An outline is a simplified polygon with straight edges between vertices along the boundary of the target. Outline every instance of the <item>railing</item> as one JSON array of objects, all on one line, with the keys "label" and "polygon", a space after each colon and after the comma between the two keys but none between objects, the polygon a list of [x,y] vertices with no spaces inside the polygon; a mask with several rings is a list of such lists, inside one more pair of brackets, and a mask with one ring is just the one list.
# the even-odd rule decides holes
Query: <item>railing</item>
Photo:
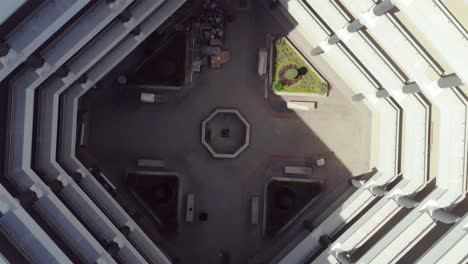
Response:
[{"label": "railing", "polygon": [[467,260],[468,252],[466,245],[468,245],[468,214],[465,214],[452,228],[429,249],[414,263],[420,264],[451,263],[462,263]]},{"label": "railing", "polygon": [[468,40],[468,31],[458,20],[452,13],[448,8],[442,1],[443,0],[433,0],[433,1],[446,16],[454,25],[460,32],[463,36],[465,40]]},{"label": "railing", "polygon": [[19,9],[25,4],[26,0],[11,0],[7,1],[5,0],[2,6],[3,11],[2,9],[0,12],[0,26],[8,19],[15,14],[15,12]]},{"label": "railing", "polygon": [[409,31],[397,17],[393,14],[387,14],[386,16],[393,25],[399,30],[401,34],[405,36],[406,38],[412,45],[423,57],[439,75],[443,75],[445,71],[442,67],[429,53],[422,45]]},{"label": "railing", "polygon": [[422,33],[428,42],[443,58],[451,68],[450,70],[455,72],[462,81],[468,82],[468,60],[459,58],[468,53],[468,41],[464,33],[460,31],[453,19],[452,19],[433,1],[413,1],[409,3],[402,0],[395,0],[394,3],[399,9],[402,14],[408,19],[418,31]]},{"label": "railing", "polygon": [[[153,243],[128,215],[103,188],[82,163],[76,157],[76,147],[74,143],[77,139],[76,126],[78,110],[78,104],[79,98],[91,88],[112,69],[118,64],[150,34],[160,25],[179,7],[185,2],[184,0],[174,1],[171,0],[151,15],[140,25],[141,31],[138,35],[133,36],[129,35],[126,37],[110,50],[94,64],[81,73],[88,77],[85,83],[79,84],[75,84],[68,89],[63,89],[57,92],[56,96],[63,92],[61,102],[61,115],[60,129],[61,133],[58,151],[58,157],[59,161],[69,173],[79,173],[81,178],[80,184],[87,192],[109,215],[120,226],[127,226],[130,231],[127,237],[144,253],[146,257],[154,263],[170,263],[168,257],[158,248]],[[58,106],[58,102],[53,103]]]},{"label": "railing", "polygon": [[[383,168],[381,172],[373,177],[369,184],[364,185],[355,192],[344,204],[341,208],[333,213],[323,221],[301,242],[286,256],[282,259],[280,263],[293,263],[304,260],[320,248],[319,238],[324,235],[331,236],[339,232],[344,226],[358,215],[368,205],[375,199],[372,189],[374,184],[377,186],[382,184],[386,184],[397,176],[398,166],[399,139],[401,116],[400,108],[396,103],[391,100],[385,99],[378,99],[372,100],[377,90],[380,85],[359,60],[351,53],[349,48],[345,47],[342,43],[338,42],[337,44],[327,45],[321,49],[325,51],[321,56],[341,75],[342,75],[357,92],[361,92],[366,96],[370,98],[372,107],[381,115],[380,120],[381,131],[383,130],[388,134],[381,134],[379,140],[382,145],[381,149],[379,165]],[[321,35],[322,33],[316,31],[325,29],[317,24],[318,19],[313,19],[314,13],[310,12],[308,17],[303,16],[301,10],[289,9],[289,11],[301,25],[305,26],[306,34],[317,35]],[[286,7],[294,5],[290,3],[285,5]],[[315,20],[315,25],[311,22]],[[301,8],[307,8],[305,5]],[[348,78],[351,74],[352,78]]]},{"label": "railing", "polygon": [[22,63],[42,45],[56,32],[86,5],[89,3],[89,0],[76,0],[70,1],[59,0],[55,1],[47,1],[43,4],[25,21],[5,38],[10,47],[9,52],[6,56],[0,58],[0,80],[2,80],[8,75],[17,67]]},{"label": "railing", "polygon": [[[59,264],[64,263],[72,263],[68,258],[61,250],[23,208],[17,200],[0,184],[0,203],[2,204],[2,208],[0,211],[0,231],[8,237],[14,244],[17,249],[32,262],[38,262]],[[0,262],[2,262],[1,257]]]}]

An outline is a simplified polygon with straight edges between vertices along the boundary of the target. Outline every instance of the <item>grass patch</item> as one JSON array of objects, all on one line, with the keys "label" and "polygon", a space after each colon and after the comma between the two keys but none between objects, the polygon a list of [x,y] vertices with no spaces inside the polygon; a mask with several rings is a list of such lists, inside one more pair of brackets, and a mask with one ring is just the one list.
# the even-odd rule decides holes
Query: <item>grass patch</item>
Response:
[{"label": "grass patch", "polygon": [[[274,73],[272,86],[275,91],[297,93],[320,94],[326,94],[328,91],[328,84],[322,81],[314,69],[307,64],[298,53],[294,47],[289,44],[283,36],[274,41],[274,48],[273,67]],[[300,72],[299,80],[295,82],[289,82],[290,84],[281,77],[281,70],[291,65]]]}]

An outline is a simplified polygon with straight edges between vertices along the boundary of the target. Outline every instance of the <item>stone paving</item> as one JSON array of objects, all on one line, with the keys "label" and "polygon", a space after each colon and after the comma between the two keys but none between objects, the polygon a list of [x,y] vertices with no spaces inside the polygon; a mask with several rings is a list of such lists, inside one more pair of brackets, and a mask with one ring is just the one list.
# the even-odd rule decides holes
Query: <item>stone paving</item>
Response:
[{"label": "stone paving", "polygon": [[[298,165],[324,156],[328,165],[315,171],[311,178],[323,180],[326,194],[329,200],[340,195],[332,191],[351,177],[369,171],[371,122],[369,112],[358,105],[351,103],[347,88],[328,66],[321,64],[315,65],[330,83],[331,91],[328,97],[318,99],[318,110],[306,113],[276,113],[263,98],[265,80],[256,74],[258,49],[267,45],[267,34],[291,34],[293,40],[301,41],[291,25],[279,24],[270,11],[257,1],[250,1],[249,9],[236,12],[236,20],[227,25],[227,47],[231,52],[231,61],[216,72],[207,70],[195,77],[193,85],[183,97],[168,104],[154,105],[121,105],[117,108],[114,101],[119,90],[112,86],[105,86],[86,99],[90,105],[89,150],[118,189],[125,193],[124,170],[135,167],[137,158],[164,159],[169,169],[181,172],[181,194],[193,193],[195,197],[195,215],[204,210],[210,215],[207,222],[182,223],[179,235],[166,238],[163,245],[172,256],[177,256],[184,263],[219,263],[219,250],[231,253],[231,263],[247,263],[247,259],[255,255],[266,243],[261,234],[261,225],[250,225],[250,199],[252,195],[262,195],[265,182],[273,176],[282,176],[282,164]],[[200,141],[201,121],[216,108],[238,108],[251,125],[250,146],[235,159],[214,159]],[[319,201],[314,210],[319,210],[327,206]],[[266,166],[273,159],[276,165]],[[185,213],[182,200],[181,214]]]}]

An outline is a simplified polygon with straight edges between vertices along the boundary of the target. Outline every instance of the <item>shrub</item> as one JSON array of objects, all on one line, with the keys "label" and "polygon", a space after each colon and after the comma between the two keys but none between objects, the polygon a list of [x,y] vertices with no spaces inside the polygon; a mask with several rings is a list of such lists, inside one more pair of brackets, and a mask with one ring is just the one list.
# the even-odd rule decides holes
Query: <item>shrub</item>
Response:
[{"label": "shrub", "polygon": [[280,81],[275,81],[273,84],[273,89],[277,91],[281,91],[284,90],[284,86],[282,82]]},{"label": "shrub", "polygon": [[320,83],[317,87],[318,88],[318,92],[321,94],[323,94],[327,93],[328,89],[328,87],[327,83],[321,82]]},{"label": "shrub", "polygon": [[278,46],[285,46],[286,44],[285,40],[283,38],[279,38],[275,41]]}]

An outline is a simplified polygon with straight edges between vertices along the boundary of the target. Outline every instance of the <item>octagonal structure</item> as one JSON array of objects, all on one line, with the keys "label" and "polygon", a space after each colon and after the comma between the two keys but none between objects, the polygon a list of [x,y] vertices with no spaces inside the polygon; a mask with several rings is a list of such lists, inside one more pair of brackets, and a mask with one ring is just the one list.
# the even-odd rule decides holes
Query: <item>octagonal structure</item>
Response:
[{"label": "octagonal structure", "polygon": [[217,109],[207,117],[202,123],[202,133],[201,140],[203,144],[215,158],[235,158],[249,146],[250,138],[250,125],[238,110],[234,109]]}]

